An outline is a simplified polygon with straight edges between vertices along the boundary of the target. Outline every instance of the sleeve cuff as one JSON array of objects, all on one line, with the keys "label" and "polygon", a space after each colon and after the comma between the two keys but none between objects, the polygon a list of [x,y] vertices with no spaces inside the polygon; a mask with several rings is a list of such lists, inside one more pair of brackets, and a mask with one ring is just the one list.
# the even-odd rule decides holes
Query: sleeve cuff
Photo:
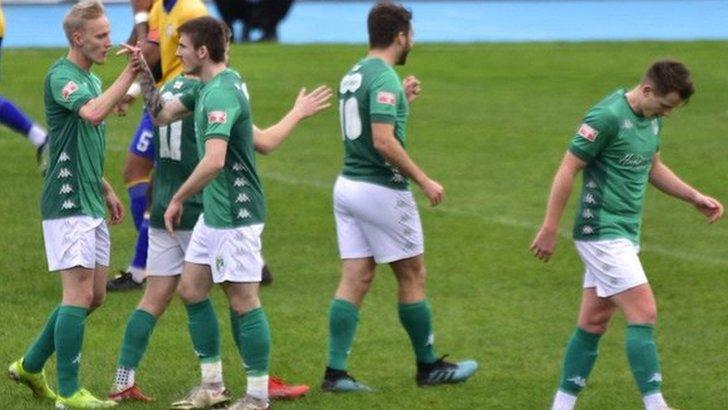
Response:
[{"label": "sleeve cuff", "polygon": [[395,116],[386,114],[371,114],[370,117],[372,123],[380,123],[393,124],[397,121],[396,120]]},{"label": "sleeve cuff", "polygon": [[580,159],[586,162],[590,162],[593,158],[592,155],[591,155],[584,151],[574,146],[569,146],[569,151]]}]

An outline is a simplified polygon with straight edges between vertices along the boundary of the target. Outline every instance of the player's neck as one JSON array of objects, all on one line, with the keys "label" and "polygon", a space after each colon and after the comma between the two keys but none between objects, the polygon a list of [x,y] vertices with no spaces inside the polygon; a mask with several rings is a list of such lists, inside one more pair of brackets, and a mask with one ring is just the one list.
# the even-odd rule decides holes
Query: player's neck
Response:
[{"label": "player's neck", "polygon": [[70,48],[66,58],[80,68],[86,71],[89,71],[93,63],[93,61],[84,56],[80,50],[76,48]]},{"label": "player's neck", "polygon": [[199,76],[202,82],[207,82],[226,69],[227,65],[223,62],[219,63],[212,63],[208,65],[203,66]]},{"label": "player's neck", "polygon": [[625,93],[625,96],[630,107],[634,113],[640,116],[644,116],[642,109],[640,108],[641,102],[641,95],[637,86],[631,90]]},{"label": "player's neck", "polygon": [[389,47],[384,49],[370,49],[367,58],[379,58],[383,60],[386,64],[393,67],[395,65],[396,57],[396,52],[393,47]]}]

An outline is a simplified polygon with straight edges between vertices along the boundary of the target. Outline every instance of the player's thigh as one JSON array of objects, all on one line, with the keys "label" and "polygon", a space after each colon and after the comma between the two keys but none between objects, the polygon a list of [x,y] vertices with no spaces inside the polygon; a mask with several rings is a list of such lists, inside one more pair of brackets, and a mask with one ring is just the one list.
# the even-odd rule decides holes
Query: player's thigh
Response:
[{"label": "player's thigh", "polygon": [[221,229],[213,228],[208,228],[208,235],[206,239],[209,246],[209,262],[214,283],[232,282],[237,283],[259,283],[262,279],[262,270],[263,264],[261,235],[265,224],[255,224],[241,227]]},{"label": "player's thigh", "polygon": [[366,238],[359,222],[352,212],[352,206],[358,200],[356,190],[356,186],[349,180],[340,176],[336,182],[334,187],[333,200],[334,213],[339,253],[342,261],[372,257],[373,253]]},{"label": "player's thigh", "polygon": [[46,220],[42,222],[44,241],[49,271],[62,271],[80,266],[92,270],[98,265],[109,266],[110,241],[107,226],[103,219],[84,216],[74,216],[65,218]]},{"label": "player's thigh", "polygon": [[378,264],[387,263],[410,258],[422,254],[424,250],[424,241],[420,217],[414,198],[409,190],[399,190],[360,181],[353,181],[349,184],[354,186],[349,208],[352,215],[358,222],[367,242],[371,248],[372,255]]},{"label": "player's thigh", "polygon": [[647,279],[638,256],[638,247],[628,240],[620,238],[620,239],[597,241],[574,241],[577,251],[585,266],[584,288],[595,288],[597,295],[603,298],[609,297],[646,283]]},{"label": "player's thigh", "polygon": [[209,265],[205,264],[199,264],[185,261],[179,284],[177,289],[182,299],[185,304],[197,303],[208,298],[211,289],[213,285],[211,269]]},{"label": "player's thigh", "polygon": [[138,308],[151,314],[158,318],[163,314],[175,293],[179,283],[181,275],[175,275],[171,276],[147,276],[145,290],[141,300],[139,303]]},{"label": "player's thigh", "polygon": [[150,227],[148,234],[148,250],[147,265],[148,277],[153,276],[177,276],[181,274],[183,269],[185,253],[191,238],[192,231],[177,230],[171,236],[166,230],[158,228]]},{"label": "player's thigh", "polygon": [[616,309],[616,305],[608,298],[602,298],[597,295],[595,288],[584,288],[578,318],[578,327],[588,332],[592,333],[603,334],[607,329]]},{"label": "player's thigh", "polygon": [[615,303],[623,312],[628,323],[645,324],[655,324],[657,316],[657,310],[654,295],[648,282],[632,288],[611,297]]}]

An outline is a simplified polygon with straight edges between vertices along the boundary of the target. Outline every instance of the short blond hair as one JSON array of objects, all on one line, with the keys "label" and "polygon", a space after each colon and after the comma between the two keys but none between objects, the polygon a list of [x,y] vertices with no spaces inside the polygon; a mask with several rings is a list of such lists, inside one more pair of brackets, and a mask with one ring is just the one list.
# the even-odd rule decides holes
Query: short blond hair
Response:
[{"label": "short blond hair", "polygon": [[73,6],[71,8],[66,14],[63,20],[63,28],[70,45],[73,45],[73,41],[72,37],[73,33],[84,28],[86,21],[95,19],[105,15],[105,9],[99,0],[81,0]]}]

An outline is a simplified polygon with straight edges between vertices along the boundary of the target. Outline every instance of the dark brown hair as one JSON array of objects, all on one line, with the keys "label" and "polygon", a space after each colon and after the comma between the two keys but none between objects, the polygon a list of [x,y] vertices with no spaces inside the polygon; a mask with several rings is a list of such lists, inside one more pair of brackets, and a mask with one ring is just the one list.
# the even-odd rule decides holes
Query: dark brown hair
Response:
[{"label": "dark brown hair", "polygon": [[211,60],[216,63],[225,62],[225,52],[227,43],[230,37],[230,29],[222,22],[212,17],[204,16],[187,21],[177,29],[179,35],[185,34],[188,35],[193,46],[196,50],[204,46],[207,48]]},{"label": "dark brown hair", "polygon": [[649,83],[653,86],[656,93],[663,96],[676,91],[683,101],[687,102],[695,90],[693,83],[690,77],[690,72],[684,64],[678,61],[666,59],[654,62],[645,74],[643,82]]},{"label": "dark brown hair", "polygon": [[368,16],[368,22],[369,42],[370,48],[385,48],[392,44],[395,38],[400,32],[409,33],[411,26],[412,13],[400,5],[389,2],[378,2],[371,10]]}]

